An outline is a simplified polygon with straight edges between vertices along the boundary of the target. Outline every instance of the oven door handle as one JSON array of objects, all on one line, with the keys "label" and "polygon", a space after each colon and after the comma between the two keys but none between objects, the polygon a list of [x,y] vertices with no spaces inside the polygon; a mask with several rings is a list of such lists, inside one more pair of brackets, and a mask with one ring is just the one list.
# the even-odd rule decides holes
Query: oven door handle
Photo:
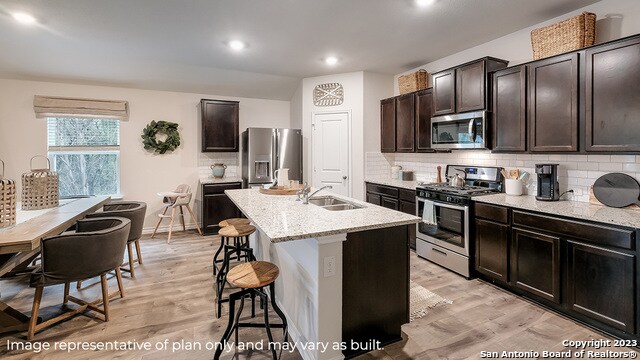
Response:
[{"label": "oven door handle", "polygon": [[[442,202],[432,201],[435,206],[438,206],[446,208],[458,210],[462,210],[467,211],[469,207],[470,206],[465,206],[453,205],[447,204]],[[421,201],[423,202],[428,201],[427,199],[418,197],[417,199],[419,203]]]}]

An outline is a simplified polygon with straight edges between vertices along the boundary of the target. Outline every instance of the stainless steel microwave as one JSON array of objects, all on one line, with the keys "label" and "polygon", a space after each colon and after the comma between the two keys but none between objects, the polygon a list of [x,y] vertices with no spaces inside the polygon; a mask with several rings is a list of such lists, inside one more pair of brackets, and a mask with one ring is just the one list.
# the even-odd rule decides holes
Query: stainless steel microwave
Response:
[{"label": "stainless steel microwave", "polygon": [[440,116],[431,118],[431,147],[434,149],[487,149],[487,144],[488,125],[487,123],[488,113],[484,111],[466,113]]}]

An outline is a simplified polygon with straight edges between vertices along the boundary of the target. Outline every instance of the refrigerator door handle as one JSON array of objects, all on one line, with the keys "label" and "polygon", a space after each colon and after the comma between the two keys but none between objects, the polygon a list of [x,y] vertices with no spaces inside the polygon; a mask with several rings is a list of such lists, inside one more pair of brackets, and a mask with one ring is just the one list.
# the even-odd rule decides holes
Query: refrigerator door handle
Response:
[{"label": "refrigerator door handle", "polygon": [[278,131],[279,130],[275,129],[272,132],[272,154],[271,158],[272,164],[272,178],[275,182],[276,177],[275,173],[279,167],[278,162]]}]

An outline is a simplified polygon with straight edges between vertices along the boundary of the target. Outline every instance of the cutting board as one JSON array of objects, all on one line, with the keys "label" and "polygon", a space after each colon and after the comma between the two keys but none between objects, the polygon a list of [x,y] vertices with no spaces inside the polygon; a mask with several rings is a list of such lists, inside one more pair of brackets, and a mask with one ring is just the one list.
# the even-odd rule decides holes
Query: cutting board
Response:
[{"label": "cutting board", "polygon": [[[598,201],[593,192],[593,186],[589,186],[589,203],[595,205],[606,206],[599,201]],[[640,211],[640,206],[634,204],[623,208],[626,209],[635,210]]]},{"label": "cutting board", "polygon": [[[288,187],[276,186],[269,189],[261,188],[259,190],[260,193],[271,195],[294,195],[299,191],[303,189],[304,185],[301,184],[295,187]],[[309,188],[310,192],[311,188]]]}]

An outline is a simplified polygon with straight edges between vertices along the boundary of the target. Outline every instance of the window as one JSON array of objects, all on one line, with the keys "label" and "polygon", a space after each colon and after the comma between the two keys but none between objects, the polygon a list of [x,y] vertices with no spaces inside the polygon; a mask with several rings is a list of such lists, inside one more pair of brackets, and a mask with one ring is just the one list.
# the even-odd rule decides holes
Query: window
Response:
[{"label": "window", "polygon": [[119,160],[120,130],[120,120],[94,118],[90,119],[80,118],[48,118],[48,156],[51,162],[51,168],[59,174],[60,197],[64,198],[91,195],[117,195],[120,191]]}]

